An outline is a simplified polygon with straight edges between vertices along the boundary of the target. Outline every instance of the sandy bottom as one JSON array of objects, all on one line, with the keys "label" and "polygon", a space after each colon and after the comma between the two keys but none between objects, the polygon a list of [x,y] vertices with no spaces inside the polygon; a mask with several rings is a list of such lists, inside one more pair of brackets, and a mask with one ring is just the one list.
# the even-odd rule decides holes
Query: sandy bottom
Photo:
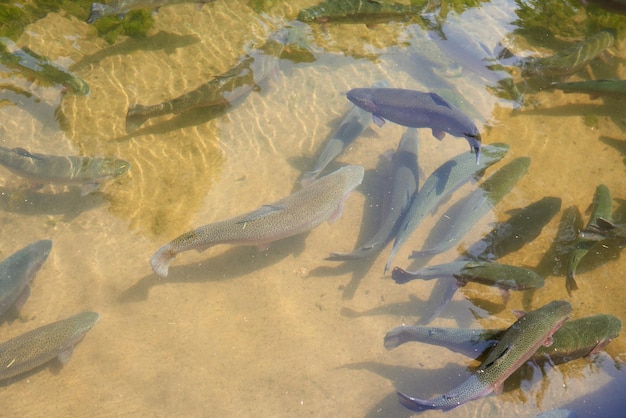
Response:
[{"label": "sandy bottom", "polygon": [[[281,59],[281,72],[238,107],[217,117],[203,110],[153,119],[131,135],[125,132],[124,116],[131,103],[154,104],[176,97],[234,66],[245,51],[261,44],[268,33],[314,1],[285,2],[271,9],[271,18],[257,15],[243,2],[214,2],[199,10],[191,4],[162,8],[155,20],[162,47],[145,48],[146,41],[123,40],[111,47],[96,36],[94,28],[72,17],[53,13],[30,27],[17,42],[53,59],[75,63],[73,68],[92,87],[89,96],[58,95],[58,90],[16,78],[13,82],[37,96],[30,97],[7,91],[2,93],[0,145],[53,154],[118,156],[133,164],[129,174],[106,184],[99,193],[81,197],[78,190],[50,185],[34,191],[14,174],[0,169],[0,221],[3,233],[0,249],[2,259],[35,240],[53,239],[53,251],[35,280],[19,320],[2,324],[2,341],[84,310],[98,311],[102,317],[63,368],[45,366],[4,382],[0,389],[2,416],[129,416],[410,416],[395,398],[397,389],[421,398],[441,394],[463,382],[476,362],[443,349],[412,343],[387,352],[382,343],[387,330],[422,318],[434,283],[415,281],[400,287],[382,272],[390,247],[373,260],[339,263],[323,260],[332,251],[347,252],[366,240],[377,229],[380,187],[389,164],[381,155],[396,148],[404,128],[390,123],[371,127],[328,168],[357,163],[367,168],[363,185],[347,199],[342,217],[331,225],[325,223],[306,234],[276,242],[268,250],[224,245],[178,255],[166,279],[154,275],[147,260],[160,246],[191,228],[238,215],[281,198],[297,189],[301,173],[311,167],[328,134],[349,108],[344,92],[385,77],[395,87],[431,90],[418,75],[423,69],[408,58],[416,51],[395,44],[409,35],[406,25],[311,25],[309,35],[316,44],[316,62],[303,64]],[[445,80],[462,94],[476,112],[485,143],[504,142],[511,146],[505,161],[521,156],[532,157],[530,169],[509,195],[465,237],[460,246],[434,258],[431,263],[452,261],[512,210],[549,195],[561,198],[561,210],[574,205],[581,211],[585,223],[597,184],[605,183],[612,192],[616,210],[625,197],[623,101],[546,91],[528,96],[529,104],[518,110],[488,94],[478,76],[463,70]],[[581,359],[558,366],[525,366],[506,382],[504,394],[471,402],[446,414],[450,416],[529,416],[558,407],[570,408],[582,416],[615,416],[626,404],[618,389],[626,386],[626,373],[618,367],[626,358],[626,335],[621,335],[595,359]],[[472,283],[460,290],[433,326],[506,327],[515,321],[513,309],[533,309],[555,299],[571,300],[575,318],[603,312],[626,320],[622,274],[626,261],[618,256],[602,264],[581,263],[578,276],[579,291],[568,297],[562,277],[548,277],[544,288],[532,294],[513,293],[506,307],[497,290]],[[426,175],[455,155],[468,150],[466,141],[448,136],[440,142],[422,128],[419,163]],[[558,213],[536,240],[501,261],[515,265],[535,267],[553,241],[562,213]],[[408,266],[407,256],[420,245],[445,208],[476,187],[467,184],[436,215],[428,217],[394,259],[399,266]],[[626,77],[618,60],[594,68],[600,76]],[[615,220],[626,222],[623,209]]]}]

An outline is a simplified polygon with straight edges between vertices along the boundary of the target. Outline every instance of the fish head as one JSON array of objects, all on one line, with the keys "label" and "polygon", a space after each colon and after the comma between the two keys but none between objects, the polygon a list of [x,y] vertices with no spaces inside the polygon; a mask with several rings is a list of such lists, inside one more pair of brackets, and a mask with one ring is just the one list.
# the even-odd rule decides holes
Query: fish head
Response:
[{"label": "fish head", "polygon": [[130,168],[130,163],[124,160],[119,159],[115,159],[111,161],[111,162],[113,177],[117,177],[127,172]]},{"label": "fish head", "polygon": [[358,107],[371,113],[375,113],[377,111],[377,107],[372,98],[372,88],[356,88],[347,92],[347,98]]},{"label": "fish head", "polygon": [[476,155],[476,160],[477,164],[479,163],[479,159],[482,141],[481,142],[481,137],[480,133],[476,132],[477,133],[464,133],[463,135],[469,143],[471,152],[475,153]]}]

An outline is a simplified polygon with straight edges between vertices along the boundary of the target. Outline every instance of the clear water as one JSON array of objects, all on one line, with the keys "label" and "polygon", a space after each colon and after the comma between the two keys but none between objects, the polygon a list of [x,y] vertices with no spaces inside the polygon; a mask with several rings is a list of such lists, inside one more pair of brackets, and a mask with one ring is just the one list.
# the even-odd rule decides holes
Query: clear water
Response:
[{"label": "clear water", "polygon": [[[433,283],[415,281],[401,287],[382,274],[389,247],[374,260],[342,264],[323,260],[332,251],[350,251],[376,230],[380,189],[388,163],[381,155],[395,149],[404,129],[392,123],[372,127],[331,165],[360,164],[367,170],[363,185],[348,198],[342,217],[331,225],[324,223],[309,233],[277,242],[267,250],[224,245],[179,255],[165,280],[154,275],[147,260],[160,246],[189,229],[246,212],[276,200],[296,189],[301,173],[312,166],[325,138],[349,108],[345,93],[385,77],[394,87],[438,91],[454,87],[464,102],[457,102],[478,122],[485,143],[507,142],[511,149],[507,157],[532,156],[531,169],[508,196],[464,238],[462,245],[436,257],[431,263],[451,261],[511,211],[548,195],[562,198],[562,209],[576,205],[586,219],[596,186],[604,182],[612,192],[616,209],[625,197],[623,151],[605,141],[624,138],[623,101],[547,90],[527,95],[521,110],[491,94],[469,63],[440,54],[416,23],[307,25],[315,62],[281,61],[281,72],[240,106],[214,119],[203,112],[156,118],[129,136],[123,122],[129,104],[157,104],[190,90],[233,67],[244,52],[262,43],[268,34],[296,17],[298,11],[316,1],[277,2],[265,15],[256,14],[246,1],[216,1],[199,9],[193,3],[162,8],[154,21],[162,47],[144,48],[146,41],[123,40],[109,47],[88,24],[68,15],[52,14],[28,26],[17,42],[69,66],[91,86],[89,96],[59,96],[59,90],[16,77],[2,80],[33,93],[30,97],[3,89],[0,115],[1,145],[52,154],[109,155],[124,158],[133,164],[129,174],[103,186],[101,193],[80,197],[78,190],[48,185],[36,191],[5,169],[0,170],[1,254],[3,258],[33,241],[49,237],[54,243],[52,254],[38,274],[20,320],[2,325],[2,340],[87,309],[101,313],[101,320],[77,347],[71,361],[61,369],[46,367],[6,382],[0,389],[3,416],[37,416],[49,413],[60,416],[411,416],[397,401],[396,390],[423,398],[445,393],[463,381],[476,362],[440,348],[411,343],[387,352],[381,343],[387,330],[402,324],[412,324],[424,314]],[[532,416],[542,411],[565,406],[582,416],[617,416],[624,406],[626,338],[622,334],[594,359],[581,359],[554,367],[526,366],[506,382],[504,394],[471,402],[445,414],[449,416]],[[596,267],[580,265],[577,293],[567,296],[563,277],[548,277],[544,288],[530,295],[513,292],[506,308],[497,290],[471,284],[460,290],[433,326],[506,327],[516,319],[511,310],[535,308],[555,299],[569,299],[574,306],[574,318],[603,312],[626,320],[623,284],[624,259],[617,257]],[[515,5],[495,0],[460,14],[449,12],[446,22],[469,39],[478,39],[491,49],[504,39],[524,54],[551,51],[529,47],[521,36],[514,36]],[[420,130],[420,166],[427,175],[448,159],[468,149],[466,141],[448,136],[439,143],[428,130]],[[534,241],[501,261],[511,264],[535,267],[556,235],[560,212]],[[610,49],[614,56],[605,61],[595,60],[591,69],[597,77],[624,78],[622,41]],[[428,217],[394,259],[402,266],[440,216]],[[458,191],[445,207],[476,186],[469,185]]]}]

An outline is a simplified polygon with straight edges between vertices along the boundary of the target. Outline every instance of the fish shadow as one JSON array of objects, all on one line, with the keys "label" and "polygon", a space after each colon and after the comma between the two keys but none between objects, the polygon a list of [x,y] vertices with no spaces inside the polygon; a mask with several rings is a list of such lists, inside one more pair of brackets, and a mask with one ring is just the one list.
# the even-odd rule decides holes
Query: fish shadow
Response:
[{"label": "fish shadow", "polygon": [[232,279],[246,275],[256,271],[261,271],[281,261],[291,255],[298,256],[305,248],[305,241],[307,233],[278,241],[265,251],[260,251],[250,246],[239,246],[233,247],[222,253],[197,263],[170,267],[168,277],[162,278],[153,273],[146,275],[125,291],[121,293],[118,300],[122,302],[138,302],[148,299],[151,287],[168,284],[183,283],[214,282]]}]

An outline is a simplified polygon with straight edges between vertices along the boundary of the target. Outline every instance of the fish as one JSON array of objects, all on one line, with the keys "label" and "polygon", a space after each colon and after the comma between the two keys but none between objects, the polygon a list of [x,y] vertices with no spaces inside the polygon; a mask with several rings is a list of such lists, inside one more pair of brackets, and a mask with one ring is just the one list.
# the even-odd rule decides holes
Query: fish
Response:
[{"label": "fish", "polygon": [[194,249],[201,252],[212,246],[224,243],[261,246],[277,240],[293,236],[312,229],[327,220],[331,223],[340,216],[346,196],[361,183],[364,175],[364,167],[352,165],[345,166],[334,172],[323,177],[306,187],[282,199],[247,213],[221,221],[205,225],[181,235],[162,247],[152,256],[150,263],[155,273],[162,277],[167,276],[169,266],[178,253]]},{"label": "fish", "polygon": [[585,230],[581,231],[580,237],[584,239],[599,241],[606,239],[616,239],[622,242],[626,242],[626,224],[616,224],[609,220],[599,217],[595,219],[595,223],[588,225]]},{"label": "fish", "polygon": [[[620,334],[622,326],[621,320],[615,316],[604,314],[598,314],[590,316],[567,321],[552,336],[553,343],[548,347],[542,346],[531,356],[530,361],[539,361],[548,359],[555,364],[563,363],[598,353]],[[500,340],[506,329],[466,329],[408,326],[401,326],[391,330],[384,336],[384,345],[387,351],[407,342],[420,342],[444,347],[452,351],[469,357],[476,358],[484,354]]]},{"label": "fish", "polygon": [[[568,261],[566,275],[566,289],[570,295],[573,290],[577,290],[578,288],[575,278],[576,270],[578,265],[585,255],[597,244],[596,240],[583,238],[579,235],[573,246],[573,248],[568,255]],[[606,185],[601,184],[597,186],[594,197],[592,213],[585,229],[589,229],[591,225],[595,224],[598,218],[610,219],[612,214],[612,203],[610,191]]]},{"label": "fish", "polygon": [[121,159],[106,157],[61,156],[44,154],[32,153],[22,148],[15,148],[11,149],[0,146],[0,164],[14,173],[33,182],[40,184],[49,183],[67,185],[76,185],[80,187],[82,196],[98,189],[101,183],[125,174],[130,168],[130,163]]},{"label": "fish", "polygon": [[553,82],[550,86],[556,89],[562,90],[566,93],[584,93],[589,94],[593,99],[602,96],[611,96],[622,97],[626,96],[626,80],[604,79],[602,80],[590,80],[574,82]]},{"label": "fish", "polygon": [[560,276],[565,275],[567,260],[567,256],[572,250],[579,235],[579,231],[583,229],[582,215],[575,205],[571,205],[564,209],[559,220],[556,234],[550,246],[544,253],[540,260],[536,265],[535,270],[545,277],[556,275]]},{"label": "fish", "polygon": [[402,217],[406,212],[417,190],[419,179],[419,171],[417,162],[418,142],[417,131],[413,128],[408,128],[403,135],[392,161],[392,171],[389,181],[389,186],[385,188],[385,202],[383,210],[383,218],[378,230],[366,243],[350,253],[333,253],[326,260],[338,261],[365,258],[377,253],[393,238],[399,228]]},{"label": "fish", "polygon": [[61,85],[70,92],[77,95],[87,95],[89,92],[89,85],[83,80],[75,74],[53,62],[50,59],[38,54],[26,47],[19,48],[13,41],[5,37],[0,37],[0,63],[11,69],[15,69],[21,74],[28,78],[33,78],[45,85]]},{"label": "fish", "polygon": [[505,380],[534,355],[542,345],[549,346],[553,343],[553,335],[571,315],[572,307],[570,303],[562,300],[557,300],[549,303],[536,310],[529,312],[520,318],[504,332],[498,342],[488,353],[484,360],[467,380],[459,386],[446,394],[427,400],[411,397],[401,392],[397,393],[401,404],[409,409],[420,411],[424,409],[437,409],[448,410],[459,406],[469,401],[483,397],[493,392],[499,393]]},{"label": "fish", "polygon": [[[344,116],[339,126],[329,136],[325,144],[312,169],[304,174],[300,182],[304,186],[309,184],[317,178],[327,166],[331,162],[350,144],[366,130],[369,125],[371,119],[369,113],[354,105]],[[387,80],[379,80],[374,83],[372,87],[386,87],[390,85]]]},{"label": "fish", "polygon": [[49,255],[52,247],[52,241],[46,239],[37,241],[30,244],[0,262],[0,315],[7,311],[10,307],[14,306],[18,310],[23,306],[30,294],[30,283],[44,263]]},{"label": "fish", "polygon": [[484,170],[504,157],[508,151],[509,145],[502,143],[495,143],[483,147],[483,157],[477,166],[470,154],[463,153],[451,159],[435,170],[424,183],[409,207],[397,234],[385,268],[385,273],[389,269],[396,253],[407,240],[426,215],[435,209],[440,202],[463,184],[480,175]]},{"label": "fish", "polygon": [[136,104],[129,107],[126,116],[125,126],[128,134],[140,128],[148,119],[169,114],[179,114],[194,108],[203,107],[213,107],[223,109],[230,109],[242,103],[245,98],[274,72],[278,68],[279,58],[284,48],[288,38],[289,32],[286,27],[272,33],[264,44],[258,48],[243,56],[238,64],[226,72],[195,89],[171,100],[155,105],[148,105]]},{"label": "fish", "polygon": [[83,312],[71,317],[40,327],[0,344],[0,381],[16,376],[42,365],[57,357],[63,364],[68,362],[74,347],[96,323],[99,318],[99,314],[95,312]]},{"label": "fish", "polygon": [[511,216],[506,220],[497,224],[492,231],[470,247],[465,253],[469,258],[493,261],[518,250],[527,243],[531,242],[540,235],[543,228],[560,210],[561,198],[547,196],[522,208],[511,211]]},{"label": "fish", "polygon": [[497,287],[507,290],[521,290],[541,288],[544,284],[544,279],[534,271],[526,268],[486,261],[472,261],[458,261],[426,267],[412,273],[395,266],[392,272],[392,277],[397,284],[404,284],[415,279],[429,280],[441,277],[452,277],[456,279],[459,286],[465,286],[469,281]]},{"label": "fish", "polygon": [[213,0],[111,0],[108,4],[98,3],[97,2],[91,3],[90,13],[86,21],[88,23],[93,23],[97,20],[106,16],[118,15],[122,16],[133,10],[148,8],[157,10],[162,6],[184,3],[206,3]]},{"label": "fish", "polygon": [[612,12],[621,14],[626,16],[626,0],[580,0],[586,7],[589,4],[593,4],[593,5]]},{"label": "fish", "polygon": [[454,206],[454,216],[447,218],[445,214],[440,223],[441,225],[445,218],[446,232],[438,241],[427,248],[420,251],[415,251],[410,258],[418,258],[438,254],[451,248],[458,243],[467,232],[485,215],[494,208],[497,203],[509,192],[527,171],[531,161],[529,157],[519,157],[508,163],[493,174],[468,196]]},{"label": "fish", "polygon": [[405,89],[383,88],[356,88],[348,91],[347,98],[357,106],[371,113],[376,124],[381,127],[388,120],[403,126],[418,128],[430,128],[434,137],[442,141],[446,133],[454,136],[464,138],[468,141],[471,151],[476,154],[476,161],[478,165],[481,146],[481,136],[476,126],[471,119],[458,109],[454,107],[437,94]]},{"label": "fish", "polygon": [[315,6],[303,9],[298,14],[297,19],[303,22],[325,22],[330,21],[351,22],[365,22],[372,23],[372,21],[388,21],[396,19],[406,20],[412,16],[418,16],[424,11],[424,6],[410,5],[379,1],[345,0],[327,0]]},{"label": "fish", "polygon": [[519,63],[522,70],[522,77],[542,77],[546,78],[562,76],[572,74],[580,70],[592,60],[615,43],[615,36],[613,30],[603,30],[585,39],[548,57],[529,57],[524,59]]}]

